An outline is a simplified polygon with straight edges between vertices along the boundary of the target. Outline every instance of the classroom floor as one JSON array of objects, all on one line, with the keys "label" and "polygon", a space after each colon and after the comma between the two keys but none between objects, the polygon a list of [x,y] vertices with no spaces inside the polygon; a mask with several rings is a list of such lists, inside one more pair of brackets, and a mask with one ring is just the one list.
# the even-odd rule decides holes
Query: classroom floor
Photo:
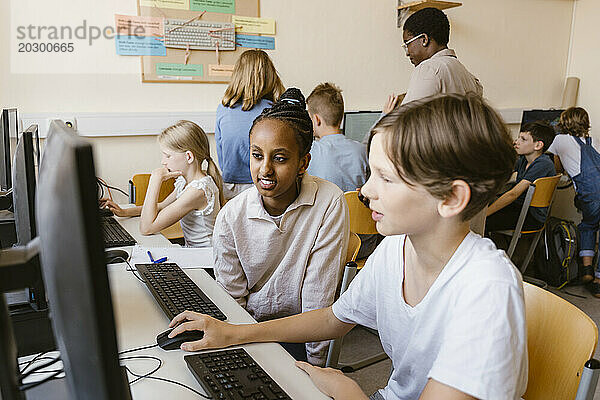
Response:
[{"label": "classroom floor", "polygon": [[[344,344],[340,359],[341,362],[351,362],[381,351],[381,347],[378,337],[359,327],[357,327],[350,332],[344,340]],[[388,359],[347,375],[357,381],[365,393],[369,395],[378,389],[386,385],[391,369],[391,361]],[[571,286],[561,290],[549,289],[553,292],[578,307],[588,315],[600,326],[600,300],[594,297],[582,286]],[[600,359],[600,346],[596,347],[595,358]],[[600,399],[600,385],[598,385],[595,394],[596,399]]]}]

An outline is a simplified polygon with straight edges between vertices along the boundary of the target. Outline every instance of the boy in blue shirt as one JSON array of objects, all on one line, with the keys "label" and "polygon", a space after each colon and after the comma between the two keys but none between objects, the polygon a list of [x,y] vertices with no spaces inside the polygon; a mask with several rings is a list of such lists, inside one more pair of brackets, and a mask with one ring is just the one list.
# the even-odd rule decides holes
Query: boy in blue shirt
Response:
[{"label": "boy in blue shirt", "polygon": [[316,86],[306,100],[308,112],[313,124],[314,135],[317,140],[313,144],[310,152],[311,160],[306,173],[322,178],[334,183],[344,192],[355,190],[365,184],[367,172],[367,163],[366,146],[344,136],[341,132],[340,127],[344,113],[344,104],[341,90],[332,83],[323,83]]},{"label": "boy in blue shirt", "polygon": [[[515,228],[529,185],[539,178],[552,176],[556,175],[554,164],[550,157],[544,153],[552,143],[556,132],[547,122],[537,121],[523,126],[518,138],[514,142],[515,150],[519,156],[515,168],[517,175],[515,186],[501,196],[487,208],[486,232],[488,232]],[[530,230],[539,229],[545,221],[548,208],[530,207],[524,222],[523,229]]]}]

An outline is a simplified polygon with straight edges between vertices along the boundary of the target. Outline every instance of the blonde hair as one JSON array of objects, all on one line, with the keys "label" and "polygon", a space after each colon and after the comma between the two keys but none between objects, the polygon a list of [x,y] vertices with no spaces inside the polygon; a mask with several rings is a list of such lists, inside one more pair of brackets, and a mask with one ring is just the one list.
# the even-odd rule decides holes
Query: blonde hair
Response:
[{"label": "blonde hair", "polygon": [[193,122],[185,120],[181,120],[175,124],[163,130],[158,138],[160,143],[175,151],[183,153],[189,150],[194,156],[194,161],[198,169],[201,169],[202,162],[206,159],[208,163],[207,174],[212,177],[219,191],[219,196],[220,206],[224,205],[223,184],[221,173],[212,159],[210,153],[210,148],[208,138],[202,128]]},{"label": "blonde hair", "polygon": [[344,113],[344,103],[342,95],[342,90],[334,84],[328,82],[326,83],[322,83],[315,87],[308,97],[306,101],[308,108],[308,112],[311,114],[318,114],[323,117],[325,124],[332,127],[339,127],[342,121]]},{"label": "blonde hair", "polygon": [[231,81],[225,92],[222,102],[225,107],[233,107],[236,103],[241,102],[243,112],[252,109],[262,98],[276,102],[285,89],[273,64],[267,53],[261,50],[248,50],[243,52],[235,64]]},{"label": "blonde hair", "polygon": [[470,94],[466,96],[451,94],[433,96],[409,103],[395,109],[380,120],[370,132],[369,147],[375,134],[384,134],[385,151],[401,179],[410,186],[418,185],[424,187],[436,199],[446,199],[452,192],[452,184],[454,180],[463,180],[469,185],[471,192],[470,201],[461,214],[463,221],[470,220],[492,200],[511,176],[516,159],[516,154],[509,131],[498,113],[482,99],[478,96]]},{"label": "blonde hair", "polygon": [[561,133],[565,133],[577,137],[588,137],[590,128],[589,116],[585,109],[578,107],[571,107],[561,113],[559,122],[559,126]]}]

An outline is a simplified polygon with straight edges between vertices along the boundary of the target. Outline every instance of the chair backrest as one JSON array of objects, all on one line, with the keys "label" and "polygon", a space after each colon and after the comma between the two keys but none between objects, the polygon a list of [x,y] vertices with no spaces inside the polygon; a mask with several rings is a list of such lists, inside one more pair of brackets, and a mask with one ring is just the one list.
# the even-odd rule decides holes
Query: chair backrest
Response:
[{"label": "chair backrest", "polygon": [[[134,174],[131,180],[135,189],[135,205],[139,206],[143,205],[149,182],[150,176],[152,174]],[[173,192],[175,179],[172,178],[163,182],[159,194],[159,202],[163,201],[169,194]]]},{"label": "chair backrest", "polygon": [[537,207],[549,207],[552,201],[555,190],[558,183],[560,179],[561,175],[560,174],[555,176],[549,177],[539,178],[534,181],[533,184],[535,186],[535,190],[533,196],[531,200],[530,206]]},{"label": "chair backrest", "polygon": [[553,399],[574,399],[584,365],[594,354],[598,339],[598,329],[594,321],[579,309],[565,300],[535,285],[524,283],[529,363],[529,373],[527,390],[524,396],[524,400]]},{"label": "chair backrest", "polygon": [[371,216],[373,212],[359,200],[357,191],[350,191],[344,193],[349,209],[350,227],[350,231],[359,234],[374,234],[378,233],[376,229],[376,224]]},{"label": "chair backrest", "polygon": [[351,261],[355,261],[361,246],[361,241],[359,237],[356,233],[352,232],[350,232],[350,234],[347,251],[345,263],[347,263]]}]

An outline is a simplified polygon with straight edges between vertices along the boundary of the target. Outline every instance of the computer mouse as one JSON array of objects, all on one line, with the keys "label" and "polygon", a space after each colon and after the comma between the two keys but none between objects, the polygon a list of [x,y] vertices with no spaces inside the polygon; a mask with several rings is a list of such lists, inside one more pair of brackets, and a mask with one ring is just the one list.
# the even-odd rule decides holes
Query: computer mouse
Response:
[{"label": "computer mouse", "polygon": [[168,335],[173,329],[170,329],[161,333],[157,337],[157,344],[164,350],[175,350],[179,349],[182,343],[196,341],[202,339],[204,335],[203,331],[196,330],[190,331],[186,331],[172,338],[169,338]]},{"label": "computer mouse", "polygon": [[109,264],[118,263],[122,263],[129,258],[129,256],[128,252],[124,250],[115,249],[113,250],[106,250],[105,253],[106,263]]}]

